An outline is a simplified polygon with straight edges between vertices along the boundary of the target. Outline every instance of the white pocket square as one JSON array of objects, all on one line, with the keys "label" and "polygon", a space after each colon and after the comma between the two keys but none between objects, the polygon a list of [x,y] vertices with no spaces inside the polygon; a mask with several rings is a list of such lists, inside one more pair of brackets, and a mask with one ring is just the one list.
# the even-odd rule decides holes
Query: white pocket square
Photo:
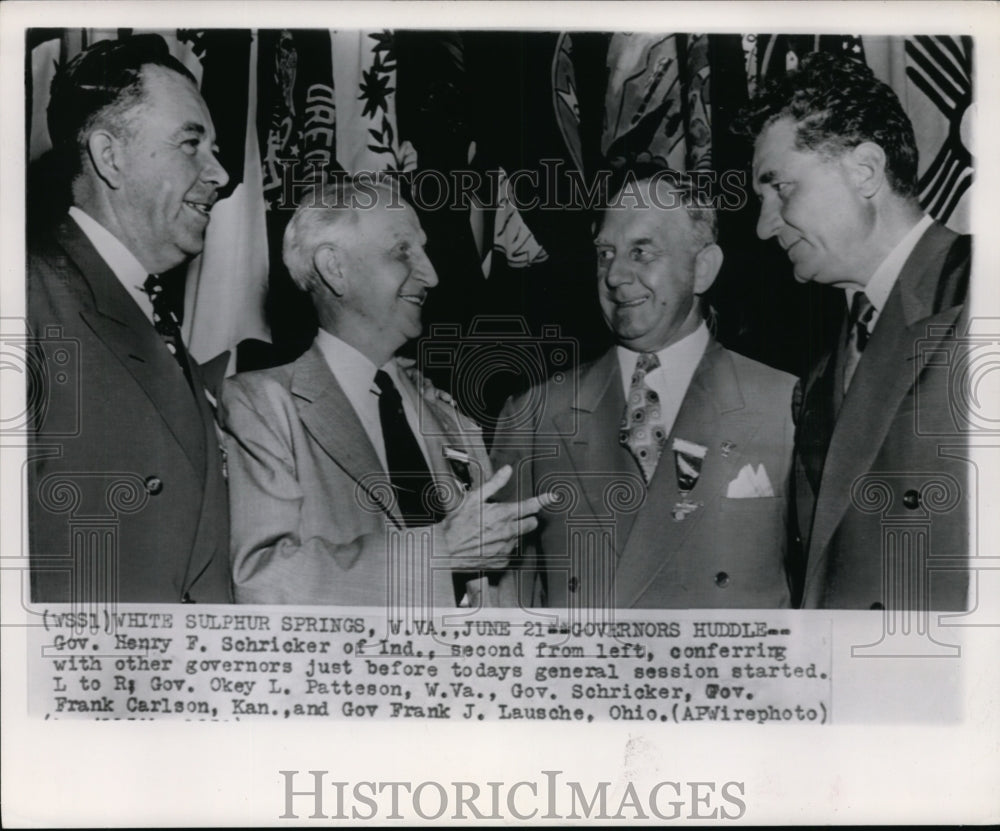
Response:
[{"label": "white pocket square", "polygon": [[762,462],[755,470],[753,466],[748,464],[743,467],[736,478],[729,483],[726,494],[727,498],[758,498],[774,496],[773,488]]}]

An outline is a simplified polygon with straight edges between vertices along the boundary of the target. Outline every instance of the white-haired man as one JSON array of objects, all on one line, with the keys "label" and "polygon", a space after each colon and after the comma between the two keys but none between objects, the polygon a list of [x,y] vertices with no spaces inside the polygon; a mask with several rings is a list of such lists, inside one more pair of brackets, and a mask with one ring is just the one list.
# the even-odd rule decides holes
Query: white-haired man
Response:
[{"label": "white-haired man", "polygon": [[282,367],[238,375],[228,381],[222,395],[222,416],[230,434],[229,465],[234,582],[237,601],[266,603],[453,606],[467,591],[473,604],[504,602],[503,584],[489,588],[486,577],[464,580],[469,572],[502,570],[519,536],[535,527],[534,516],[545,499],[506,505],[486,502],[509,479],[509,468],[492,475],[478,429],[396,352],[421,333],[423,303],[438,278],[424,251],[425,237],[414,211],[388,186],[345,182],[325,186],[300,205],[285,231],[283,255],[293,281],[312,296],[320,326],[313,346],[296,361]]}]

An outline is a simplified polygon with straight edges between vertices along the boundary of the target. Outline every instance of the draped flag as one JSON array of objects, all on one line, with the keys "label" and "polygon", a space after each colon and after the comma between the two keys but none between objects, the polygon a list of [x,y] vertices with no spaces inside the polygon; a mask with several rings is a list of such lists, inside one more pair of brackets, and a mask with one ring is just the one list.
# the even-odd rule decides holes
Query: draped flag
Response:
[{"label": "draped flag", "polygon": [[972,39],[968,37],[926,36],[899,38],[863,36],[867,61],[877,76],[894,88],[913,124],[919,149],[918,194],[922,207],[936,219],[957,232],[968,233],[970,229],[970,190],[973,178],[972,130],[975,108],[972,97]]},{"label": "draped flag", "polygon": [[213,209],[202,254],[188,266],[183,333],[190,352],[199,361],[205,362],[228,350],[232,350],[229,367],[235,370],[235,348],[242,340],[270,340],[270,332],[263,315],[264,299],[268,282],[269,264],[261,172],[256,131],[256,80],[252,71],[257,45],[248,32],[210,31],[177,33],[189,43],[202,65],[201,89],[214,121],[220,158],[231,180]]},{"label": "draped flag", "polygon": [[336,100],[331,37],[329,30],[282,30],[260,30],[256,77],[257,85],[257,137],[260,153],[261,188],[266,212],[266,240],[269,253],[269,280],[264,305],[264,313],[278,352],[268,362],[291,360],[307,347],[316,331],[312,303],[294,286],[282,262],[282,241],[285,228],[307,187],[320,182],[325,172],[342,168],[337,159],[338,104]]},{"label": "draped flag", "polygon": [[337,127],[337,159],[348,173],[413,170],[416,166],[416,154],[409,142],[401,142],[397,136],[395,110],[396,64],[392,31],[362,32],[333,32],[334,73],[339,117]]},{"label": "draped flag", "polygon": [[[285,204],[285,198],[292,195],[287,189],[292,183],[304,181],[315,172],[334,165],[337,155],[336,129],[337,120],[330,34],[327,30],[262,30],[259,34],[257,73],[258,100],[257,119],[258,140],[262,156],[263,192],[269,214],[269,229],[275,208],[294,209],[295,204]],[[279,230],[283,233],[284,221]]]},{"label": "draped flag", "polygon": [[572,58],[572,36],[568,33],[562,33],[557,41],[556,52],[552,67],[552,80],[553,102],[557,123],[573,163],[581,174],[585,173],[580,133],[580,107],[577,95],[575,73]]},{"label": "draped flag", "polygon": [[612,35],[607,58],[608,82],[605,100],[605,123],[602,139],[602,150],[609,161],[615,166],[633,158],[653,160],[678,171],[705,170],[711,169],[711,148],[708,43],[706,35],[630,33]]}]

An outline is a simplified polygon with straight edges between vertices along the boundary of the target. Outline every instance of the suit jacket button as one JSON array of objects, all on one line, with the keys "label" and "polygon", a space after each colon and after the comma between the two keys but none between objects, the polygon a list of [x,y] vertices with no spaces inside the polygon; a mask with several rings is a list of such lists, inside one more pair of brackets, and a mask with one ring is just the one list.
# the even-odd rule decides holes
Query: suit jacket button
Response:
[{"label": "suit jacket button", "polygon": [[579,585],[579,580],[575,575],[569,579],[568,584],[568,588],[570,592],[577,592]]},{"label": "suit jacket button", "polygon": [[181,602],[186,604],[195,602],[191,597],[189,592],[185,592],[181,600]]},{"label": "suit jacket button", "polygon": [[162,480],[157,476],[153,475],[146,478],[144,484],[146,491],[151,495],[157,495],[162,491],[163,487]]},{"label": "suit jacket button", "polygon": [[725,572],[720,572],[715,575],[714,582],[718,587],[723,588],[728,585],[730,580],[729,575]]},{"label": "suit jacket button", "polygon": [[906,508],[912,510],[917,508],[920,503],[920,497],[918,491],[910,489],[906,491],[903,496],[903,503]]},{"label": "suit jacket button", "polygon": [[884,610],[884,605],[880,602],[875,602],[870,605],[870,610]]}]

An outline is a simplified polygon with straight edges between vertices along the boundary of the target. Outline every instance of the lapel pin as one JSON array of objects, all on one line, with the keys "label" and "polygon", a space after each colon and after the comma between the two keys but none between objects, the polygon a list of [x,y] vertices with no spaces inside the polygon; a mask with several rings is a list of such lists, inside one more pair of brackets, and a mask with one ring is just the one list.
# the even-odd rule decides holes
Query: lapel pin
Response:
[{"label": "lapel pin", "polygon": [[690,514],[702,506],[702,502],[693,502],[690,498],[690,494],[698,482],[701,473],[703,460],[707,454],[707,447],[679,438],[675,438],[672,445],[675,459],[675,468],[680,499],[674,505],[672,511],[672,518],[676,521],[682,521]]},{"label": "lapel pin", "polygon": [[728,457],[730,453],[737,446],[734,442],[726,440],[721,443],[721,455],[724,457]]},{"label": "lapel pin", "polygon": [[471,457],[469,453],[450,446],[444,446],[442,449],[443,456],[448,461],[453,472],[461,482],[465,490],[470,490],[472,486],[472,480],[470,470]]}]

